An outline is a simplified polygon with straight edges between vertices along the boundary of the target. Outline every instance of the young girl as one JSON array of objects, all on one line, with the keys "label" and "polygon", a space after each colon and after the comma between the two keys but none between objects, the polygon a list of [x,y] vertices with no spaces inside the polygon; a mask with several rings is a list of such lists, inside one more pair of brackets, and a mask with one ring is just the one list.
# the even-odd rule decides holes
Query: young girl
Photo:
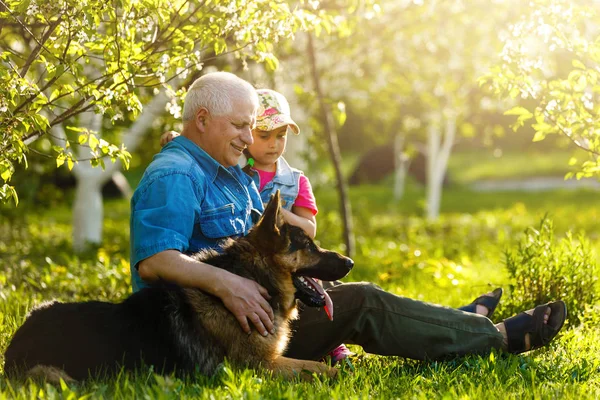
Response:
[{"label": "young girl", "polygon": [[284,96],[277,92],[267,89],[257,89],[259,99],[256,126],[253,132],[254,142],[244,152],[248,163],[243,169],[253,178],[265,204],[269,201],[270,197],[276,190],[280,190],[281,203],[285,220],[289,223],[300,227],[313,239],[316,234],[316,221],[315,216],[318,212],[315,200],[309,180],[300,170],[290,167],[282,155],[286,148],[288,131],[298,135],[300,131],[298,126],[291,118],[289,105]]},{"label": "young girl", "polygon": [[[316,234],[316,215],[318,211],[315,198],[309,180],[301,171],[290,166],[283,157],[287,141],[287,135],[290,131],[297,135],[301,132],[298,126],[291,117],[289,104],[283,95],[275,91],[267,89],[257,89],[259,101],[256,126],[253,130],[253,136],[254,142],[244,152],[247,162],[244,171],[252,177],[265,204],[269,201],[270,197],[276,190],[280,190],[281,204],[284,218],[288,223],[300,227],[313,239]],[[460,308],[464,311],[475,313],[490,317],[494,311],[502,295],[502,289],[497,289],[492,292],[480,296],[470,304]],[[342,344],[329,353],[333,364],[353,354],[347,347]],[[166,132],[161,137],[161,146],[180,134],[173,132]],[[331,300],[326,296],[327,303],[325,310],[331,320],[332,307]]]},{"label": "young girl", "polygon": [[[259,108],[257,112],[257,120],[253,135],[254,142],[244,152],[247,159],[247,165],[243,168],[254,180],[259,190],[263,203],[267,203],[271,195],[279,189],[284,219],[290,224],[300,227],[313,239],[316,234],[316,215],[318,211],[315,198],[309,180],[300,170],[290,167],[282,155],[286,148],[288,131],[298,135],[301,131],[291,117],[289,104],[283,95],[275,91],[267,89],[257,89],[259,100]],[[353,354],[347,347],[342,344],[329,353],[333,364]],[[332,319],[332,303],[326,296],[327,304],[325,310]]]}]

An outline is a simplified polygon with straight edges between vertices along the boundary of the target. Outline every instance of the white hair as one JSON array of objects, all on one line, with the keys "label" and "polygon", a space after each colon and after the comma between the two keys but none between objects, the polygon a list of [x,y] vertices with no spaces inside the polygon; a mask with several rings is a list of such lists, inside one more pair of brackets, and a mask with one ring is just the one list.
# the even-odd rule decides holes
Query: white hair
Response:
[{"label": "white hair", "polygon": [[182,117],[184,122],[193,120],[199,108],[204,107],[214,116],[226,115],[232,112],[234,101],[238,99],[250,98],[258,106],[258,97],[255,89],[251,84],[233,74],[226,72],[214,72],[206,74],[194,81],[188,90],[185,98]]}]

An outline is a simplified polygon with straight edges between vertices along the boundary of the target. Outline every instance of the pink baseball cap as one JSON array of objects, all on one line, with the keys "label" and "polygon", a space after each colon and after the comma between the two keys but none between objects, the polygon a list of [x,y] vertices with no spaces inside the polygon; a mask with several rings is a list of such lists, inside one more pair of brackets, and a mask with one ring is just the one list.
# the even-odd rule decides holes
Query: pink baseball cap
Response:
[{"label": "pink baseball cap", "polygon": [[286,99],[281,93],[268,89],[258,89],[257,92],[259,99],[259,107],[257,113],[257,117],[256,128],[262,131],[271,131],[286,125],[297,135],[301,132],[298,126],[292,119],[290,113],[290,106]]}]

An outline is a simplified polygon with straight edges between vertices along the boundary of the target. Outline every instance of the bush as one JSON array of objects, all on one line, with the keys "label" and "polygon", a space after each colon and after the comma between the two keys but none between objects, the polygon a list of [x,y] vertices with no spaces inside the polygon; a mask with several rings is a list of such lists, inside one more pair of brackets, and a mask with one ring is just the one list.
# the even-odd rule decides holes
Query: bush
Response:
[{"label": "bush", "polygon": [[553,222],[545,216],[541,221],[539,229],[528,228],[516,251],[505,253],[506,266],[512,281],[510,299],[504,302],[504,316],[508,316],[525,309],[553,300],[561,299],[567,304],[569,324],[578,324],[583,320],[586,309],[597,302],[599,298],[597,283],[598,279],[597,274],[598,268],[588,240],[582,233],[575,238],[570,231],[559,241],[555,240]]}]

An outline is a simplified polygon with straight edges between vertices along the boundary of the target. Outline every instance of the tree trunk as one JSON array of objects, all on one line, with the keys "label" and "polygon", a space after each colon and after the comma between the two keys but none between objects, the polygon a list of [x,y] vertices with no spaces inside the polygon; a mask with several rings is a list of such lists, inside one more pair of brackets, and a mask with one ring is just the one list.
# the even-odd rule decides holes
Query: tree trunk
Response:
[{"label": "tree trunk", "polygon": [[341,158],[337,134],[331,113],[325,101],[321,88],[313,39],[312,35],[309,32],[308,39],[307,49],[314,86],[319,105],[321,117],[325,135],[327,136],[329,153],[335,170],[336,180],[336,184],[340,200],[340,207],[344,230],[344,239],[346,247],[346,254],[350,257],[354,256],[355,248],[355,241],[353,229],[352,214],[351,205],[348,197],[346,184],[341,169]]},{"label": "tree trunk", "polygon": [[404,194],[406,182],[406,178],[410,161],[405,152],[404,153],[405,135],[401,133],[395,134],[394,143],[394,199],[397,201],[401,200]]},{"label": "tree trunk", "polygon": [[[444,117],[440,115],[430,119],[427,130],[428,132],[427,159],[427,198],[426,215],[428,220],[435,220],[439,218],[444,177],[446,173],[449,157],[455,139],[456,129],[456,120],[455,116],[448,116]],[[442,121],[446,121],[444,127],[442,127]]]},{"label": "tree trunk", "polygon": [[103,222],[103,206],[102,187],[107,179],[103,177],[102,171],[87,165],[79,173],[75,174],[77,183],[72,215],[73,218],[72,223],[73,245],[74,250],[79,253],[84,251],[89,244],[100,244],[102,240]]}]

